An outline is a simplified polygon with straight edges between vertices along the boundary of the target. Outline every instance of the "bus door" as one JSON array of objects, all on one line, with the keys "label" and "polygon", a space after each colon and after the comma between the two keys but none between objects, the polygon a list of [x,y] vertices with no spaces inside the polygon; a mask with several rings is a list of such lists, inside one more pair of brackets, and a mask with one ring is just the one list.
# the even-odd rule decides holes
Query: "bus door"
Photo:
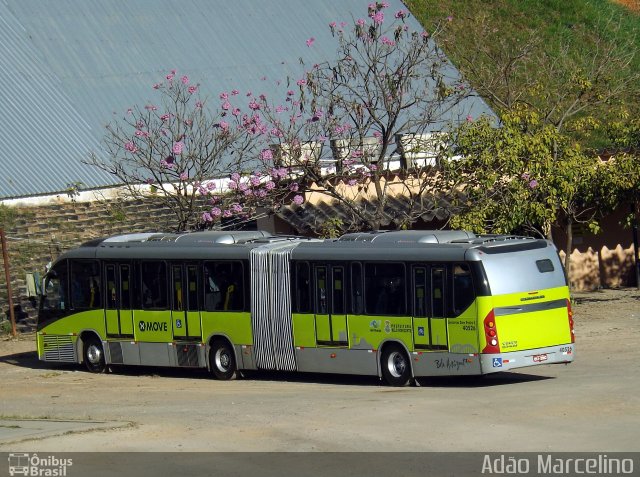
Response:
[{"label": "bus door", "polygon": [[133,338],[133,315],[131,299],[132,295],[131,290],[131,266],[128,264],[106,264],[105,269],[106,295],[105,306],[105,312],[106,332],[109,337],[122,337]]},{"label": "bus door", "polygon": [[445,266],[426,266],[414,265],[412,269],[413,301],[413,336],[415,348],[426,350],[448,350],[447,323],[445,316],[446,270]]},{"label": "bus door", "polygon": [[199,306],[198,298],[200,295],[198,291],[199,286],[198,273],[198,267],[194,264],[181,264],[177,265],[172,265],[171,271],[172,281],[172,320],[173,336],[175,340],[194,339],[200,339],[201,333]]},{"label": "bus door", "polygon": [[318,346],[348,346],[348,340],[346,310],[345,277],[345,270],[343,266],[323,266],[314,266],[315,296],[315,317],[316,341]]}]

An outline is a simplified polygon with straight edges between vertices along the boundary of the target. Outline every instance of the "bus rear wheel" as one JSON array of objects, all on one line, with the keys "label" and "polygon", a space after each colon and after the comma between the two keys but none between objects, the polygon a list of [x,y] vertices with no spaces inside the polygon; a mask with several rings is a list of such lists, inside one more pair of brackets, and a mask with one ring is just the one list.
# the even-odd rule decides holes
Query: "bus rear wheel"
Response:
[{"label": "bus rear wheel", "polygon": [[209,355],[210,361],[210,369],[216,379],[223,380],[230,380],[235,378],[237,370],[235,356],[232,348],[225,340],[216,340],[212,343]]},{"label": "bus rear wheel", "polygon": [[106,369],[106,365],[103,346],[101,341],[95,337],[88,337],[84,342],[83,356],[86,369],[93,373],[103,373]]},{"label": "bus rear wheel", "polygon": [[382,355],[382,375],[384,380],[388,385],[398,387],[407,385],[409,383],[411,376],[411,368],[409,360],[404,350],[400,347],[396,345],[390,345],[384,348]]}]

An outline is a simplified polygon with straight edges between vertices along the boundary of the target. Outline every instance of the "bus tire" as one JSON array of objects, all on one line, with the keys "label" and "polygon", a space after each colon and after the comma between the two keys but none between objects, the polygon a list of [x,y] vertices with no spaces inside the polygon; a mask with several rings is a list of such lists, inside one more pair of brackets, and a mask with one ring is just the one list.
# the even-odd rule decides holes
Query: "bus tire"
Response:
[{"label": "bus tire", "polygon": [[210,369],[217,380],[230,380],[236,378],[237,367],[234,353],[232,348],[226,340],[216,340],[212,343],[209,355],[210,361]]},{"label": "bus tire", "polygon": [[381,363],[382,367],[382,376],[384,380],[388,385],[398,387],[407,385],[411,378],[411,365],[406,353],[399,345],[388,345],[383,350]]},{"label": "bus tire", "polygon": [[106,363],[102,343],[96,336],[91,336],[84,340],[83,347],[83,358],[86,369],[90,372],[95,373],[104,373],[106,369]]}]

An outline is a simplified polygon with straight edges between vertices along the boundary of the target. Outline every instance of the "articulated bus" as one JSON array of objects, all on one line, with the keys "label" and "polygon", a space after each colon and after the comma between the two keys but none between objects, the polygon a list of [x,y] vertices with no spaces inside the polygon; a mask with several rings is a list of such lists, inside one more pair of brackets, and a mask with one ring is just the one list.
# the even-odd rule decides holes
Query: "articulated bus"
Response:
[{"label": "articulated bus", "polygon": [[479,236],[463,231],[386,231],[349,234],[329,240],[273,236],[263,231],[230,232],[210,231],[181,234],[146,233],[115,236],[90,242],[61,255],[44,278],[37,331],[38,358],[48,362],[83,363],[90,372],[101,372],[113,365],[144,365],[209,369],[215,378],[226,380],[245,370],[274,370],[379,376],[389,385],[402,386],[419,377],[450,375],[479,375],[550,363],[570,363],[575,357],[573,322],[569,292],[556,248],[546,240],[512,236]]}]

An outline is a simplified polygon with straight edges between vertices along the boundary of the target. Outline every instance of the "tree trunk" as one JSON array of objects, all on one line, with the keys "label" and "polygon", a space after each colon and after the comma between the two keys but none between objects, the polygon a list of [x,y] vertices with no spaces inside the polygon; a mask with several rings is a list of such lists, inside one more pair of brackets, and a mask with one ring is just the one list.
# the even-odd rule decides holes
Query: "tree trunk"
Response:
[{"label": "tree trunk", "polygon": [[569,217],[567,217],[566,222],[566,234],[565,257],[564,269],[566,279],[570,287],[571,287],[570,275],[571,255],[573,245],[572,224],[572,219]]}]

